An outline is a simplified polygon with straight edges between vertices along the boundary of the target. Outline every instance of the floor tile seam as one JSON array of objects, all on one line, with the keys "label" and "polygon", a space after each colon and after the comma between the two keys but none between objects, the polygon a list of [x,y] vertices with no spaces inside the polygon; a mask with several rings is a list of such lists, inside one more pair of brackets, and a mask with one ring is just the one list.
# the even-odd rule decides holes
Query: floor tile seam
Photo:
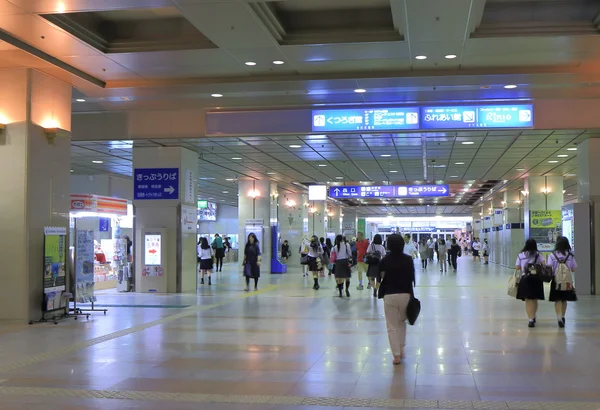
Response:
[{"label": "floor tile seam", "polygon": [[0,396],[21,396],[64,397],[118,400],[136,400],[152,402],[171,401],[205,403],[222,403],[233,404],[237,403],[258,404],[298,404],[304,406],[325,405],[335,407],[368,407],[438,409],[454,408],[459,409],[498,409],[525,410],[529,409],[546,410],[562,409],[566,407],[581,409],[597,409],[600,403],[596,402],[569,402],[529,401],[525,402],[515,401],[452,400],[417,399],[364,398],[306,396],[289,396],[267,395],[173,393],[156,391],[72,389],[57,388],[0,386]]},{"label": "floor tile seam", "polygon": [[179,320],[186,317],[191,316],[199,312],[205,311],[219,307],[255,296],[258,294],[265,293],[277,288],[277,285],[270,285],[263,289],[252,293],[245,293],[234,298],[227,299],[221,302],[215,303],[209,305],[193,306],[186,308],[181,312],[125,329],[121,330],[84,341],[77,342],[72,345],[59,349],[54,350],[25,357],[16,361],[0,366],[0,374],[18,369],[48,360],[57,358],[67,354],[135,333],[146,330],[150,328]]}]

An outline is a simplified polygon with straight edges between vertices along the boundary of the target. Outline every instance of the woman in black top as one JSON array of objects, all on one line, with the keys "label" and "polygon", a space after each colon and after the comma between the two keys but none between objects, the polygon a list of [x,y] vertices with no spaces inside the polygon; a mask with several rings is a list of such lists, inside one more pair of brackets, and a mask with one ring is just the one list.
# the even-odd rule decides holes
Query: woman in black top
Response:
[{"label": "woman in black top", "polygon": [[285,240],[282,245],[281,249],[281,253],[283,261],[286,262],[287,262],[288,257],[290,256],[289,245],[288,241],[286,240]]},{"label": "woman in black top", "polygon": [[461,251],[461,249],[457,242],[455,238],[452,238],[452,243],[448,251],[449,259],[450,259],[450,263],[455,273],[457,272],[457,259]]},{"label": "woman in black top", "polygon": [[257,237],[254,233],[250,233],[248,236],[244,251],[244,258],[242,264],[244,268],[244,275],[246,279],[246,285],[245,292],[249,291],[250,283],[250,279],[254,278],[254,290],[258,291],[258,286],[257,286],[260,275],[261,253]]},{"label": "woman in black top", "polygon": [[390,346],[394,357],[393,364],[400,364],[403,354],[406,337],[406,312],[409,301],[414,295],[413,287],[415,283],[415,272],[413,260],[410,256],[404,254],[404,240],[400,235],[392,234],[387,238],[387,244],[389,253],[381,260],[380,267],[380,273],[383,278],[382,286],[384,294],[384,305],[386,321]]}]

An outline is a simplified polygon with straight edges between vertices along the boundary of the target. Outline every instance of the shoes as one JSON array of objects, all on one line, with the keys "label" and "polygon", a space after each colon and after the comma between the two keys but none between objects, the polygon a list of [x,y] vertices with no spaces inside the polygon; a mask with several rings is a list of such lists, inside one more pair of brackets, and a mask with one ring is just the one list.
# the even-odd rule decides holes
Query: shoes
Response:
[{"label": "shoes", "polygon": [[211,286],[212,285],[210,276],[208,279],[208,285]]},{"label": "shoes", "polygon": [[529,329],[530,328],[534,328],[535,326],[535,320],[530,320],[528,324]]},{"label": "shoes", "polygon": [[247,286],[244,290],[245,292],[249,292],[249,288]]},{"label": "shoes", "polygon": [[350,297],[351,296],[349,291],[347,288],[345,292],[347,297]]},{"label": "shoes", "polygon": [[443,269],[440,269],[440,272],[443,272]]},{"label": "shoes", "polygon": [[534,316],[533,321],[533,323],[536,324],[537,322],[536,318]]},{"label": "shoes", "polygon": [[562,319],[563,324],[565,324],[566,326],[566,321],[564,317]]},{"label": "shoes", "polygon": [[565,328],[565,323],[561,320],[559,320],[558,323],[559,328]]},{"label": "shoes", "polygon": [[204,279],[201,279],[201,280],[200,284],[203,285],[204,283]]},{"label": "shoes", "polygon": [[378,293],[376,288],[373,288],[373,297],[376,298],[377,298],[378,295],[376,294]]},{"label": "shoes", "polygon": [[364,290],[364,286],[363,285],[359,285],[357,288],[357,290]]},{"label": "shoes", "polygon": [[369,283],[367,287],[368,290],[372,288],[371,283]]},{"label": "shoes", "polygon": [[337,287],[339,292],[339,297],[342,298],[343,296],[343,285],[339,284],[338,285]]}]

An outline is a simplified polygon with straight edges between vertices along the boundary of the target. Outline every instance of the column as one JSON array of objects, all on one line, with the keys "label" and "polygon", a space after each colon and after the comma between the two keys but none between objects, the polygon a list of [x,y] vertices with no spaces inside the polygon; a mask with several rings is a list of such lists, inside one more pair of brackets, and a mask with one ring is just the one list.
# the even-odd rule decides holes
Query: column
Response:
[{"label": "column", "polygon": [[295,192],[280,193],[279,198],[280,225],[282,241],[287,240],[290,245],[291,259],[291,265],[299,266],[299,256],[298,252],[303,238],[305,234],[304,229],[304,222],[308,215],[308,208],[304,206],[305,199],[303,194]]},{"label": "column", "polygon": [[502,250],[501,265],[510,268],[514,267],[516,259],[525,242],[524,228],[523,203],[523,195],[520,191],[515,190],[504,192],[503,210],[503,224],[501,232],[501,246]]},{"label": "column", "polygon": [[[150,148],[141,147],[133,149],[134,198],[136,238],[134,242],[135,252],[135,292],[145,292],[174,293],[195,291],[197,287],[197,230],[198,218],[197,203],[198,155],[193,151],[178,147]],[[146,243],[160,235],[161,247],[153,250],[147,247]],[[153,261],[148,252],[161,252],[161,259]]]},{"label": "column", "polygon": [[342,219],[343,207],[335,205],[330,205],[329,208],[327,223],[327,231],[326,235],[332,239],[332,243],[336,236],[342,232]]},{"label": "column", "polygon": [[346,236],[349,239],[357,235],[357,212],[350,208],[344,208],[343,212],[342,225],[342,235]]},{"label": "column", "polygon": [[567,226],[565,228],[570,230],[572,234],[566,233],[566,236],[572,236],[571,243],[577,258],[578,267],[576,275],[576,285],[578,294],[585,295],[595,295],[600,284],[600,257],[595,256],[600,254],[600,240],[595,238],[600,238],[600,206],[595,205],[600,202],[600,161],[597,160],[600,153],[600,140],[594,139],[588,139],[577,146],[578,203],[569,207]]},{"label": "column", "polygon": [[68,231],[70,202],[70,143],[72,86],[33,69],[8,69],[0,71],[0,207],[0,225],[4,234],[0,236],[0,256],[2,260],[0,296],[0,319],[29,321],[41,319],[41,306],[44,299],[44,227],[51,226],[62,227]]},{"label": "column", "polygon": [[502,246],[501,231],[503,224],[503,212],[504,194],[496,194],[491,200],[490,202],[492,225],[489,233],[487,233],[486,238],[488,241],[489,262],[499,264],[501,263]]},{"label": "column", "polygon": [[277,191],[271,191],[277,186],[272,184],[270,180],[240,180],[238,184],[239,190],[238,205],[239,237],[239,247],[240,251],[239,262],[241,272],[245,246],[249,234],[254,233],[258,238],[262,255],[261,274],[269,274],[271,270],[272,245],[270,223],[272,215],[272,206],[276,203],[273,196]]},{"label": "column", "polygon": [[326,201],[309,201],[308,212],[308,236],[316,235],[318,237],[325,237],[326,227],[326,216],[327,218],[326,209],[327,206]]},{"label": "column", "polygon": [[530,177],[526,179],[525,184],[525,238],[532,238],[536,240],[538,244],[538,249],[542,252],[549,252],[553,250],[556,238],[561,234],[562,226],[563,182],[563,176],[543,176],[541,177]]},{"label": "column", "polygon": [[473,231],[471,236],[471,240],[475,237],[479,236],[481,233],[482,228],[483,230],[483,219],[484,215],[482,206],[472,207],[473,229]]}]

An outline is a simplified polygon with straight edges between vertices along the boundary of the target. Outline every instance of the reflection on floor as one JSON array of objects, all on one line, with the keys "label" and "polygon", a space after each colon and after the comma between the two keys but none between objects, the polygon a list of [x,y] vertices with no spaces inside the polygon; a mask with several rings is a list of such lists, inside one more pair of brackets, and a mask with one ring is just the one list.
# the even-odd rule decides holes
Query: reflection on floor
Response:
[{"label": "reflection on floor", "polygon": [[107,316],[93,315],[88,322],[84,320],[32,326],[0,322],[0,409],[244,409],[248,410],[354,408],[596,409],[600,407],[600,354],[600,299],[585,297],[569,307],[566,330],[557,327],[552,304],[541,303],[537,328],[528,330],[523,304],[505,296],[509,270],[494,266],[482,266],[462,257],[458,274],[441,275],[436,263],[425,272],[418,266],[418,295],[424,307],[417,325],[409,329],[406,362],[400,366],[392,366],[381,304],[368,290],[358,291],[354,276],[351,299],[334,297],[334,281],[329,277],[321,278],[321,291],[312,290],[312,278],[303,278],[299,268],[292,265],[287,275],[266,275],[261,279],[259,292],[244,293],[243,279],[233,265],[213,277],[213,286],[202,285],[197,295],[152,295],[100,292],[98,304],[110,306]]}]

